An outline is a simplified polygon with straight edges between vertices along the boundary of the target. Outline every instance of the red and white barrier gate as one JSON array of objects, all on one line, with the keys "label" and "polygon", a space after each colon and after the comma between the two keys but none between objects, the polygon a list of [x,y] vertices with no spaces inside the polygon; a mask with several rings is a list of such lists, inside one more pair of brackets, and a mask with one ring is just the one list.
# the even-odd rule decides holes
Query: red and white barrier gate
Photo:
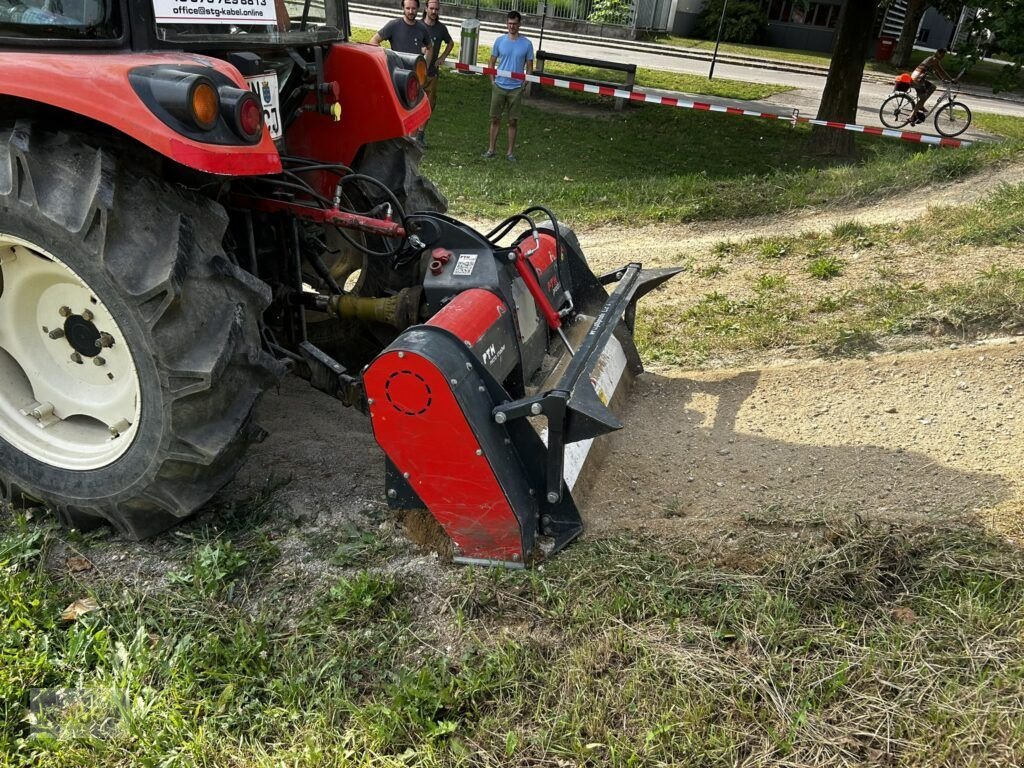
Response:
[{"label": "red and white barrier gate", "polygon": [[934,136],[913,131],[899,130],[822,120],[800,116],[797,109],[788,114],[783,114],[744,109],[679,98],[661,96],[638,90],[629,91],[562,78],[557,78],[546,75],[527,74],[456,62],[451,65],[457,71],[500,76],[548,86],[630,100],[630,101],[767,119],[785,121],[795,125],[800,123],[881,136],[937,146],[956,148],[970,145],[972,141]]}]

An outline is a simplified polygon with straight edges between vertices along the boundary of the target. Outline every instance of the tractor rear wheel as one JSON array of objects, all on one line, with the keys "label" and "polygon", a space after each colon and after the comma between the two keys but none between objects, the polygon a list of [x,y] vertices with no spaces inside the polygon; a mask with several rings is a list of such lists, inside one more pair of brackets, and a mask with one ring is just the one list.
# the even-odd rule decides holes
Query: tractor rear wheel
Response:
[{"label": "tractor rear wheel", "polygon": [[129,537],[140,538],[158,533],[196,510],[235,475],[247,444],[263,434],[253,421],[253,409],[262,391],[282,372],[278,363],[261,349],[259,319],[270,298],[268,287],[228,261],[220,244],[228,221],[222,208],[204,198],[193,198],[76,134],[46,131],[21,121],[12,128],[0,129],[0,487],[11,500],[43,502],[69,524],[83,527],[104,520]]},{"label": "tractor rear wheel", "polygon": [[[419,165],[423,152],[422,148],[410,138],[405,137],[369,144],[362,149],[353,168],[358,172],[382,181],[394,194],[408,214],[423,211],[442,212],[447,212],[447,200],[434,184],[419,173]],[[386,199],[370,187],[366,187],[365,191],[374,205]]]}]

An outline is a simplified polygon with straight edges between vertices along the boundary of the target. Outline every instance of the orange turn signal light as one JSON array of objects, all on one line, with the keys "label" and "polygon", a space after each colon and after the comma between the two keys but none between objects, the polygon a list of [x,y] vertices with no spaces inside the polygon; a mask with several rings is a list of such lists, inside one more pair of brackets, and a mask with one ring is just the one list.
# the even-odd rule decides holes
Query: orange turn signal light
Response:
[{"label": "orange turn signal light", "polygon": [[203,79],[195,82],[190,95],[190,106],[193,118],[199,128],[206,129],[212,128],[217,120],[220,108],[218,92],[211,83]]}]

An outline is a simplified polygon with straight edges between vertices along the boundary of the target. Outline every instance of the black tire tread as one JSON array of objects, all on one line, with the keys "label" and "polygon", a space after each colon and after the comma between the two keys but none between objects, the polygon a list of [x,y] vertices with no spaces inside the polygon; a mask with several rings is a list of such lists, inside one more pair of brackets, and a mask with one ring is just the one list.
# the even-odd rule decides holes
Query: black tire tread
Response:
[{"label": "black tire tread", "polygon": [[[938,108],[935,113],[934,122],[937,132],[944,137],[949,138],[959,136],[969,128],[973,118],[972,112],[966,105],[961,102],[953,101],[943,105]],[[953,109],[958,108],[966,112],[967,118],[964,125],[960,130],[953,132],[944,131],[941,125],[941,115],[948,109]]]},{"label": "black tire tread", "polygon": [[[363,148],[355,166],[356,171],[380,180],[394,193],[407,214],[423,211],[446,212],[448,207],[447,199],[430,180],[419,174],[419,166],[423,153],[422,148],[411,139],[405,137],[370,144]],[[375,204],[382,200],[370,186],[363,190]]]},{"label": "black tire tread", "polygon": [[153,469],[133,484],[105,497],[86,500],[47,496],[22,478],[23,488],[8,488],[8,495],[19,492],[46,502],[67,524],[85,527],[101,518],[132,539],[154,535],[194,512],[235,475],[247,444],[262,434],[253,422],[253,411],[261,393],[284,372],[280,364],[262,350],[258,321],[271,298],[268,287],[226,259],[221,243],[228,220],[225,211],[213,201],[188,194],[81,135],[40,129],[24,120],[8,130],[0,129],[0,208],[27,203],[69,235],[94,244],[107,278],[136,313],[146,331],[132,352],[153,355],[159,372],[163,409],[169,409],[169,428],[152,460]]},{"label": "black tire tread", "polygon": [[892,94],[885,99],[879,109],[879,116],[880,120],[885,127],[890,129],[897,130],[904,128],[910,123],[913,115],[913,109],[910,114],[905,121],[890,121],[888,118],[889,114],[887,110],[891,102],[898,100],[902,101],[906,100],[913,103],[913,98],[905,94]]}]

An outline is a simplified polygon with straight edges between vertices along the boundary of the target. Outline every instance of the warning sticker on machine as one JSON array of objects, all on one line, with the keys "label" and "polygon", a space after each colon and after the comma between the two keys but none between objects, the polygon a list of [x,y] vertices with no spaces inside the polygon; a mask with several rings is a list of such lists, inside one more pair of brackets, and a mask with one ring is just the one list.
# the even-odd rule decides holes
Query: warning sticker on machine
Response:
[{"label": "warning sticker on machine", "polygon": [[460,254],[453,270],[453,276],[468,276],[472,275],[479,254]]},{"label": "warning sticker on machine", "polygon": [[170,24],[241,24],[276,25],[277,21],[275,0],[153,0],[153,7],[157,23]]}]

